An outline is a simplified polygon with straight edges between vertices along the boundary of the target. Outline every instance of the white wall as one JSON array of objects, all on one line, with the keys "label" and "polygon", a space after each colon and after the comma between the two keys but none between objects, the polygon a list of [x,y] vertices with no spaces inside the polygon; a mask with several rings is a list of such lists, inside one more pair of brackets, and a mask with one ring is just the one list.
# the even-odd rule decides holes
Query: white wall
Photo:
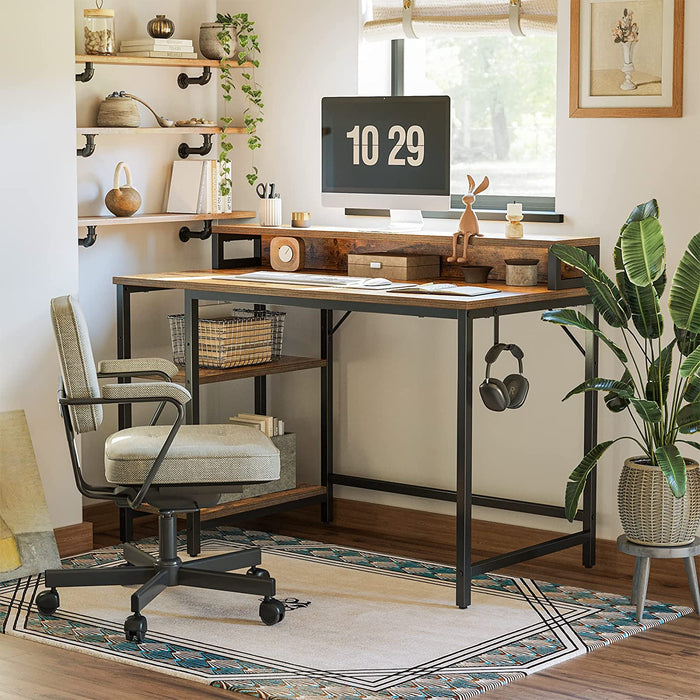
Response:
[{"label": "white wall", "polygon": [[[27,8],[18,3],[3,3],[0,26],[0,103],[2,107],[3,156],[0,171],[0,208],[3,213],[1,300],[2,308],[2,329],[0,333],[0,411],[23,409],[25,411],[54,528],[81,521],[80,497],[75,487],[56,401],[57,380],[59,369],[49,314],[49,298],[78,291],[78,258],[76,237],[74,76],[72,6],[70,0],[37,0],[31,7],[32,17],[41,21],[29,21]],[[42,48],[50,46],[50,59]]]},{"label": "white wall", "polygon": [[[112,282],[113,276],[146,272],[205,268],[211,266],[211,242],[194,240],[184,245],[178,238],[179,224],[161,224],[152,226],[98,227],[96,245],[79,251],[81,301],[89,326],[96,360],[116,357],[116,289]],[[154,135],[97,136],[95,154],[78,160],[78,210],[80,215],[110,214],[104,204],[104,196],[112,187],[114,168],[120,160],[129,164],[135,186],[143,200],[139,213],[164,212],[164,196],[172,162],[177,159],[177,145],[184,140],[194,146],[202,145],[201,137],[194,135],[184,137],[173,129]],[[194,116],[216,119],[216,77],[206,86],[193,85],[184,90],[179,88],[176,81],[181,68],[96,65],[95,76],[90,82],[76,85],[78,126],[95,125],[98,104],[111,92],[123,90],[143,99],[158,113],[173,119],[186,119]],[[199,24],[215,20],[215,2],[172,1],[166,4],[152,0],[115,0],[108,5],[114,9],[117,41],[147,36],[145,27],[149,19],[165,11],[175,24],[175,38],[192,38],[197,51]],[[164,291],[132,296],[133,356],[172,356],[167,314],[183,311],[181,292]],[[103,450],[105,437],[117,429],[116,410],[107,409],[101,430],[82,437],[82,456],[86,472],[95,483],[104,481]],[[229,384],[203,390],[203,420],[212,421],[227,417],[229,397],[245,389]],[[75,51],[82,54],[83,8],[95,6],[90,0],[76,0],[73,14]],[[142,126],[155,126],[155,118],[143,107],[139,106]],[[216,413],[220,400],[224,405],[225,416]],[[147,415],[146,408],[135,412],[136,417]],[[194,77],[202,69],[193,69],[188,73]],[[195,222],[191,227],[198,230],[202,226]],[[217,157],[213,150],[206,158]]]},{"label": "white wall", "polygon": [[[454,396],[455,330],[453,322],[353,314],[336,337],[336,465],[338,470],[447,488],[454,488],[455,434]],[[601,236],[603,265],[610,271],[610,256],[619,227],[635,204],[657,196],[661,206],[672,270],[698,224],[694,211],[696,180],[699,87],[687,79],[684,119],[621,120],[568,118],[569,2],[560,1],[557,207],[567,218],[561,225],[527,224],[527,231],[554,235]],[[263,180],[274,180],[282,194],[284,219],[293,210],[310,210],[315,223],[363,225],[354,218],[346,222],[341,210],[320,207],[320,97],[356,94],[359,4],[342,0],[303,0],[295,3],[219,0],[220,11],[247,11],[257,22],[263,54],[257,77],[265,92],[266,120],[260,131],[265,145],[256,158]],[[581,358],[560,330],[539,321],[538,313],[502,321],[502,338],[518,342],[526,353],[525,370],[531,381],[531,393],[523,410],[494,414],[475,403],[475,492],[562,504],[566,477],[582,453],[582,401],[561,403],[561,397],[584,376]],[[318,475],[318,375],[314,371],[271,378],[271,408],[300,433],[300,475],[313,481]],[[601,537],[614,538],[620,530],[614,497],[621,462],[631,449],[624,444],[613,448],[600,469],[598,526]],[[291,310],[285,350],[297,354],[318,352],[318,312]],[[448,504],[340,488],[338,495],[453,513]],[[561,530],[572,529],[565,522],[477,508],[478,517]],[[625,419],[600,409],[600,439],[627,428]],[[482,358],[491,341],[491,323],[476,321],[476,356]],[[686,36],[700,26],[700,7],[686,3]],[[693,76],[700,49],[686,41],[686,76]],[[256,207],[255,195],[244,189],[238,193],[237,207]],[[617,369],[603,351],[600,374],[617,376]],[[483,231],[500,230],[500,223],[484,222]],[[513,370],[506,360],[498,367],[504,374]],[[238,151],[247,168],[248,155]],[[477,378],[484,363],[476,362]]]}]

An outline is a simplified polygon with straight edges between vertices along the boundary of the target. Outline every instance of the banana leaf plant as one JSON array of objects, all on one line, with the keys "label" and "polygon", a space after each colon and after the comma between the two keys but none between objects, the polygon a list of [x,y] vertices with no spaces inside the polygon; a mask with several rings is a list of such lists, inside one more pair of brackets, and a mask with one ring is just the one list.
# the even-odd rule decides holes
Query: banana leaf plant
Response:
[{"label": "banana leaf plant", "polygon": [[680,498],[686,493],[686,465],[678,445],[683,443],[700,450],[700,443],[679,437],[700,432],[700,232],[693,237],[675,272],[668,297],[668,307],[674,329],[668,328],[664,339],[664,315],[660,305],[667,283],[664,239],[656,199],[635,207],[622,228],[613,253],[615,282],[608,276],[588,253],[574,246],[552,245],[552,252],[560,261],[579,270],[592,303],[602,319],[618,333],[614,342],[586,315],[571,309],[551,310],[542,315],[543,320],[559,325],[575,327],[594,334],[608,347],[621,366],[618,379],[594,377],[573,388],[564,399],[589,391],[603,392],[605,405],[613,413],[628,412],[636,429],[636,433],[600,443],[587,453],[569,476],[565,496],[565,516],[572,522],[589,474],[610,446],[621,440],[633,440],[642,451],[646,463],[660,467],[674,496]]}]

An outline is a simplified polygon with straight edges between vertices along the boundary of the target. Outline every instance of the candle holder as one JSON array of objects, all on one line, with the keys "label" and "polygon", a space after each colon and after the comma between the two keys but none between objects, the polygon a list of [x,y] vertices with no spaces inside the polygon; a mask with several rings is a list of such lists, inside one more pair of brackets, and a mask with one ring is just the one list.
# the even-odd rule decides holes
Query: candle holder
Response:
[{"label": "candle holder", "polygon": [[521,222],[523,218],[522,213],[518,214],[512,213],[507,213],[506,216],[507,222],[505,230],[505,234],[506,238],[514,239],[523,237],[523,226]]}]

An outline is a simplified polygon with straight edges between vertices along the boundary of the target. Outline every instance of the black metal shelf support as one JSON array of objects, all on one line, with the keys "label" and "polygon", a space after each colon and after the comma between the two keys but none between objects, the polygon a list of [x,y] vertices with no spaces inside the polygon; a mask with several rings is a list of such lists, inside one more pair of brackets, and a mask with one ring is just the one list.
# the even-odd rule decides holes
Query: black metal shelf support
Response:
[{"label": "black metal shelf support", "polygon": [[93,77],[95,72],[94,65],[92,62],[86,62],[84,70],[82,72],[75,75],[75,79],[77,82],[81,82],[85,83],[90,81]]},{"label": "black metal shelf support", "polygon": [[205,156],[212,150],[212,134],[204,133],[203,135],[203,145],[200,147],[192,147],[185,143],[181,143],[178,148],[178,153],[179,157],[184,159],[193,154]]},{"label": "black metal shelf support", "polygon": [[208,239],[212,234],[212,220],[205,220],[203,223],[203,229],[200,231],[193,231],[187,226],[180,227],[179,236],[180,240],[185,243],[194,238],[202,240]]},{"label": "black metal shelf support", "polygon": [[86,142],[85,147],[76,149],[77,156],[86,158],[90,156],[94,153],[95,149],[95,134],[84,134]]},{"label": "black metal shelf support", "polygon": [[78,238],[78,244],[86,248],[90,247],[95,244],[97,237],[96,229],[96,225],[88,225],[87,228],[88,233],[86,237],[82,238]]},{"label": "black metal shelf support", "polygon": [[187,74],[183,72],[178,75],[177,82],[178,86],[182,89],[186,89],[191,84],[206,85],[211,80],[211,68],[208,66],[204,66],[203,71],[201,76],[193,77],[188,76]]}]

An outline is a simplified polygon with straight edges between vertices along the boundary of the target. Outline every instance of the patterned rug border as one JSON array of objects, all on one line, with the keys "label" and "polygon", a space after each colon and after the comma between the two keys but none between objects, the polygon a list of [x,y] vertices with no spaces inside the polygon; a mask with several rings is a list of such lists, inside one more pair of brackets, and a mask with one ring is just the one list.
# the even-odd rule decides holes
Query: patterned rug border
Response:
[{"label": "patterned rug border", "polygon": [[[77,615],[60,613],[60,617],[42,616],[31,605],[44,577],[36,576],[0,583],[0,632],[25,636],[46,643],[163,672],[267,700],[327,700],[474,697],[546,667],[613,643],[693,612],[689,607],[647,601],[642,625],[635,620],[635,608],[627,596],[496,574],[485,574],[474,578],[473,585],[490,595],[523,598],[539,613],[544,623],[534,630],[516,630],[512,636],[518,639],[490,640],[491,649],[456,652],[441,662],[434,661],[412,669],[396,669],[384,679],[374,677],[380,672],[367,673],[367,682],[356,681],[351,686],[341,672],[332,674],[235,651],[194,643],[183,644],[163,634],[150,635],[142,644],[124,641],[122,626]],[[440,586],[452,586],[456,575],[452,566],[269,533],[222,526],[202,532],[203,552],[222,547],[257,546],[280,555],[314,560],[327,565],[363,570],[370,568],[383,575],[422,580]],[[123,561],[119,544],[62,560],[64,569],[114,565]],[[139,541],[145,549],[157,547],[156,537]],[[184,534],[179,545],[186,546]]]}]

